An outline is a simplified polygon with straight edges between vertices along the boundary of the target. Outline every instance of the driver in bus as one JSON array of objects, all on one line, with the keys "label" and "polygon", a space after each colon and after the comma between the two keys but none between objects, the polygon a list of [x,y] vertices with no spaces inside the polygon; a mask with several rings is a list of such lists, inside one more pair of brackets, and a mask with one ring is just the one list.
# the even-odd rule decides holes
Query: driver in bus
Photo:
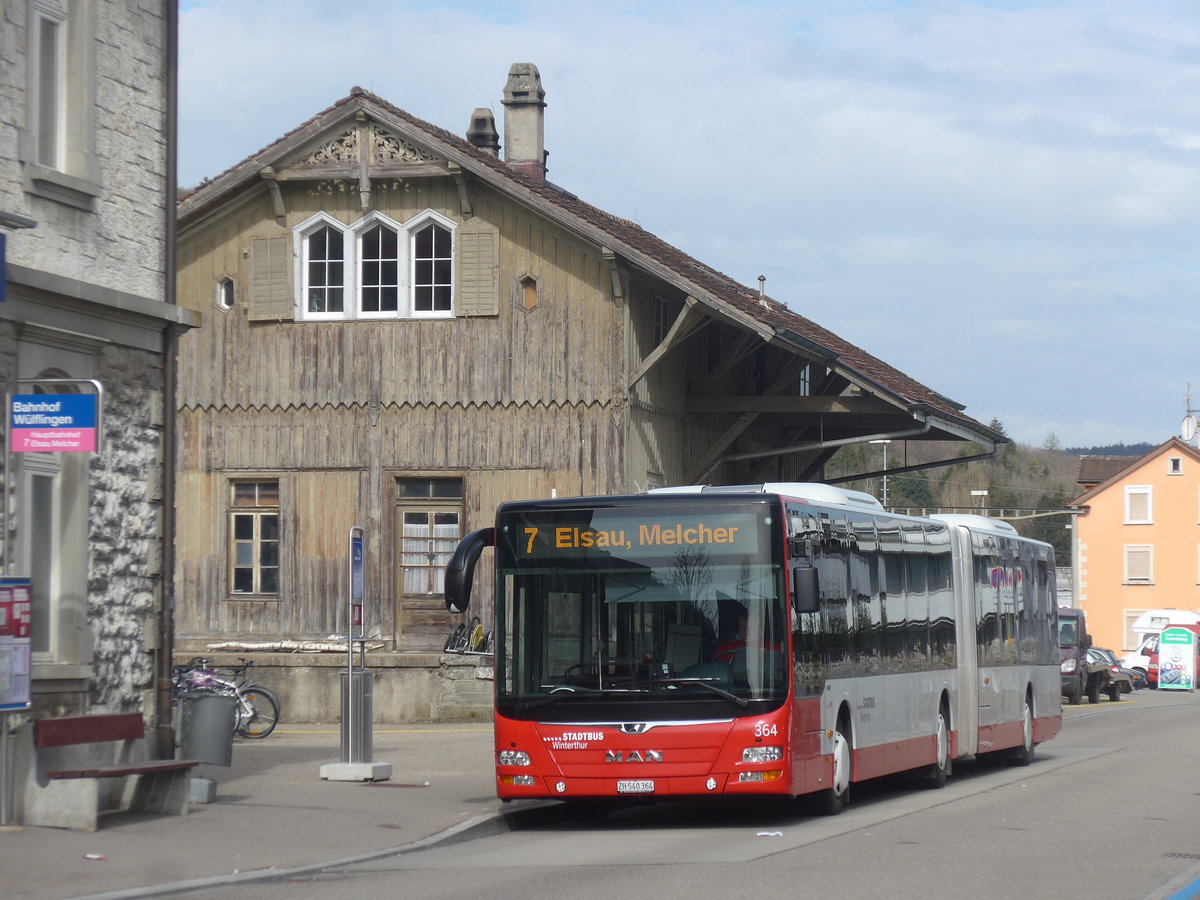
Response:
[{"label": "driver in bus", "polygon": [[[712,655],[712,662],[729,662],[733,660],[738,650],[747,647],[748,621],[748,611],[740,602],[737,606],[737,623],[735,632],[724,639],[717,646]],[[762,646],[768,650],[779,651],[779,646],[771,642],[760,642],[757,646]]]}]

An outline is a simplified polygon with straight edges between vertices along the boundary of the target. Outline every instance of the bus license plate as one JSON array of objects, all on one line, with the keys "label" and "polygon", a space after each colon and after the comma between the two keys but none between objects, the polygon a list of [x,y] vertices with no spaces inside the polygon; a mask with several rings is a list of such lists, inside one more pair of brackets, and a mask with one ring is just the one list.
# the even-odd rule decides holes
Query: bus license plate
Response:
[{"label": "bus license plate", "polygon": [[621,794],[631,794],[654,793],[654,781],[650,780],[617,780],[617,792]]}]

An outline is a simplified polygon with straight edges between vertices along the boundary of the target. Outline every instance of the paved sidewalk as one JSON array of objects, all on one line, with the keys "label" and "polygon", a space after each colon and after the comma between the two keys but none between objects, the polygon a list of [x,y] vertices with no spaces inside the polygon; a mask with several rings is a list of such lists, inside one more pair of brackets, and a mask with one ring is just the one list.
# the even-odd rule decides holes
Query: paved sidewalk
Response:
[{"label": "paved sidewalk", "polygon": [[[269,868],[291,868],[405,846],[468,824],[476,826],[497,816],[501,805],[495,797],[492,730],[489,723],[375,726],[372,760],[392,764],[392,779],[375,784],[321,781],[320,766],[340,760],[340,733],[338,725],[282,725],[267,739],[235,742],[231,767],[203,765],[194,771],[217,782],[215,803],[192,806],[184,817],[125,814],[109,816],[95,834],[48,828],[0,828],[0,875],[3,897],[56,900],[116,892]],[[153,890],[129,894],[154,897]]]}]

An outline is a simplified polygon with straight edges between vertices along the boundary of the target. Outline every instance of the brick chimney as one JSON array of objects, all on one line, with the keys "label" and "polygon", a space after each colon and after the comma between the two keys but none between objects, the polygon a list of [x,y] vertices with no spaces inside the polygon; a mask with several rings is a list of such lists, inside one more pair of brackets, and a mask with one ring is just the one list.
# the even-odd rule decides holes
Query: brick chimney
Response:
[{"label": "brick chimney", "polygon": [[544,148],[544,124],[545,94],[536,65],[529,63],[514,63],[510,69],[502,103],[506,109],[504,117],[504,159],[509,166],[539,181],[545,181],[547,153]]}]

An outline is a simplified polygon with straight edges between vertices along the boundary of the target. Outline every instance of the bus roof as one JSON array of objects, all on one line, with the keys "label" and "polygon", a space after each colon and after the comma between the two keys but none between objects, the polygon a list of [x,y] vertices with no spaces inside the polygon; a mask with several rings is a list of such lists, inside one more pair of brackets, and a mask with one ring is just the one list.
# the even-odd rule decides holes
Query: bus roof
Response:
[{"label": "bus roof", "polygon": [[935,514],[928,517],[934,520],[943,522],[949,525],[957,525],[976,531],[984,530],[1011,536],[1018,536],[1017,530],[1009,523],[1005,521],[974,514]]},{"label": "bus roof", "polygon": [[795,499],[800,499],[822,504],[861,508],[876,511],[883,511],[883,506],[875,497],[864,492],[849,490],[822,483],[780,482],[745,485],[714,486],[708,485],[694,485],[652,489],[649,493],[657,494],[664,493],[753,493],[776,494]]}]

